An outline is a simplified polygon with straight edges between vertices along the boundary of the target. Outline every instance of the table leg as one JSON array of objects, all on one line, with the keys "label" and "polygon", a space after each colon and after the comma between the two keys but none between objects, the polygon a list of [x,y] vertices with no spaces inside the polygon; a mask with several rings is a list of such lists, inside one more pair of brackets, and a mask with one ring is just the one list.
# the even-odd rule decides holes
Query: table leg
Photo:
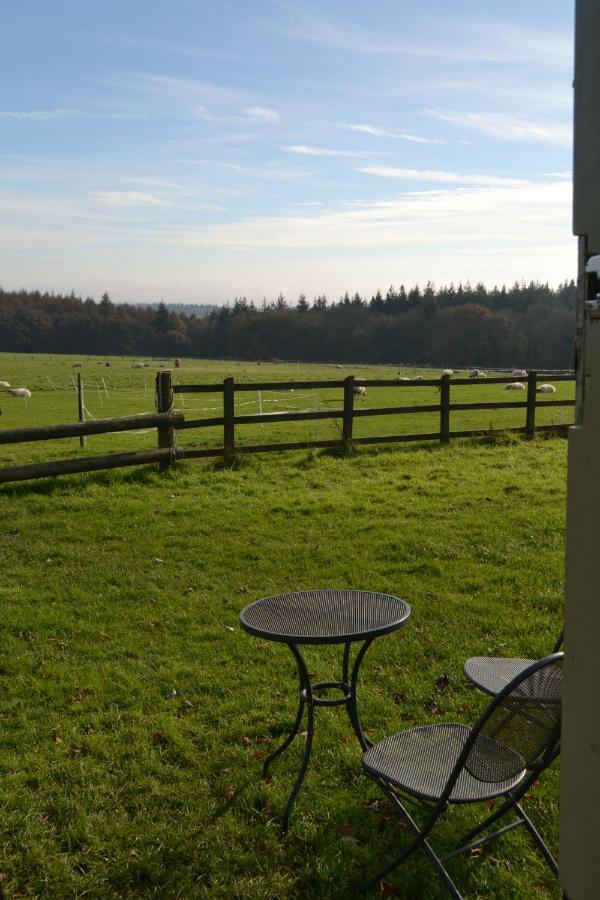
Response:
[{"label": "table leg", "polygon": [[306,703],[307,711],[307,735],[300,770],[285,808],[282,821],[283,832],[287,831],[290,812],[303,782],[307,770],[311,752],[313,736],[313,700],[310,679],[306,665],[296,645],[288,644],[297,661],[300,683],[300,702],[302,706]]},{"label": "table leg", "polygon": [[300,674],[299,703],[295,722],[290,732],[281,745],[274,750],[265,760],[263,766],[263,778],[267,778],[270,764],[276,758],[290,745],[297,734],[299,730],[302,719],[305,703],[303,692],[304,686],[301,673]]},{"label": "table leg", "polygon": [[343,678],[344,684],[349,686],[347,697],[347,711],[351,724],[356,735],[363,750],[368,749],[373,743],[366,738],[362,729],[358,708],[356,691],[359,669],[363,658],[373,639],[369,639],[364,642],[357,655],[352,670],[351,678],[349,678],[350,641],[346,643],[345,647],[343,663]]}]

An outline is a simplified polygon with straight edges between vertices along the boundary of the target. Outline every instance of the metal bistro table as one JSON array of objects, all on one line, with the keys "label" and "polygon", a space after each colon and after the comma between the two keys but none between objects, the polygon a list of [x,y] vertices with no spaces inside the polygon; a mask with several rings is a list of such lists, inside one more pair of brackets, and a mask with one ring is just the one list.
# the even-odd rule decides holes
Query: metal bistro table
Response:
[{"label": "metal bistro table", "polygon": [[[290,812],[302,784],[310,758],[313,736],[313,707],[345,705],[353,729],[363,750],[371,746],[362,730],[357,703],[356,689],[360,665],[369,646],[375,638],[401,628],[410,617],[410,606],[400,598],[385,594],[354,590],[317,590],[288,593],[261,599],[247,606],[240,614],[241,626],[252,635],[287,644],[296,660],[299,674],[299,703],[295,722],[288,736],[264,761],[262,777],[267,778],[270,763],[290,745],[299,731],[305,706],[307,710],[306,742],[300,770],[285,808],[282,829],[287,830]],[[311,683],[311,679],[298,645],[344,644],[341,681]],[[352,642],[362,642],[350,672],[350,651]],[[342,697],[330,698],[318,696],[321,691],[340,690]]]}]

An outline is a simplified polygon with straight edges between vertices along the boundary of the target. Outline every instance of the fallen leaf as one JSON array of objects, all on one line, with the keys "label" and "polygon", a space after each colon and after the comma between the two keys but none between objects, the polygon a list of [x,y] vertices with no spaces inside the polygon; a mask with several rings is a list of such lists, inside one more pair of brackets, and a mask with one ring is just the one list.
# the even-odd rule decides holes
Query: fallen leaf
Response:
[{"label": "fallen leaf", "polygon": [[233,697],[233,693],[230,688],[226,688],[225,691],[225,695],[227,699],[232,699]]},{"label": "fallen leaf", "polygon": [[256,750],[253,755],[253,757],[257,760],[263,760],[267,755],[266,751],[262,750]]},{"label": "fallen leaf", "polygon": [[57,735],[56,734],[53,738],[53,743],[55,743],[57,745],[62,744],[63,742],[61,738]]},{"label": "fallen leaf", "polygon": [[258,644],[257,645],[257,649],[262,650],[266,650],[269,646],[269,641],[265,641]]},{"label": "fallen leaf", "polygon": [[163,561],[163,559],[162,558],[154,557],[154,561],[158,563],[162,563]]},{"label": "fallen leaf", "polygon": [[231,626],[225,626],[225,629],[230,632],[232,633],[236,630]]},{"label": "fallen leaf", "polygon": [[167,739],[165,735],[159,732],[155,732],[152,736],[153,743],[160,746],[163,746],[167,744]]},{"label": "fallen leaf", "polygon": [[404,702],[406,698],[406,694],[402,692],[396,692],[393,696],[393,700],[395,704],[399,705]]},{"label": "fallen leaf", "polygon": [[77,756],[81,754],[82,753],[82,749],[74,746],[72,746],[69,751],[72,756]]},{"label": "fallen leaf", "polygon": [[236,590],[237,593],[246,593],[248,589],[246,586],[242,585],[238,585],[235,590]]},{"label": "fallen leaf", "polygon": [[234,797],[235,793],[235,790],[232,786],[225,791],[223,798],[224,800],[229,801]]},{"label": "fallen leaf", "polygon": [[177,689],[173,688],[166,692],[165,697],[168,698],[173,698],[178,695],[177,694]]},{"label": "fallen leaf", "polygon": [[272,743],[272,739],[270,736],[266,735],[262,735],[257,738],[258,743],[263,745]]},{"label": "fallen leaf", "polygon": [[252,740],[251,739],[248,735],[244,735],[242,739],[244,745],[249,746],[252,744]]},{"label": "fallen leaf", "polygon": [[396,890],[394,885],[381,879],[377,886],[377,889],[379,896],[387,896],[395,894]]}]

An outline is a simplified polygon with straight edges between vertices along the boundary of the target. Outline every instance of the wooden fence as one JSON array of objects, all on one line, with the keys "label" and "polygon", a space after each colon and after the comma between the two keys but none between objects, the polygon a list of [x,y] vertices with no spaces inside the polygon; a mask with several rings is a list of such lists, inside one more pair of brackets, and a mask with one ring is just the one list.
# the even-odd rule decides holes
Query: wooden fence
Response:
[{"label": "wooden fence", "polygon": [[[401,381],[393,379],[367,381],[349,376],[343,380],[246,383],[235,383],[233,378],[228,378],[221,384],[204,385],[180,384],[171,386],[172,394],[203,393],[223,393],[223,415],[218,417],[187,420],[177,428],[186,429],[219,426],[223,427],[223,448],[175,450],[175,457],[196,458],[222,456],[226,459],[234,458],[236,452],[235,427],[253,424],[331,419],[341,420],[341,440],[314,440],[267,444],[245,444],[239,448],[243,453],[267,452],[316,448],[347,447],[354,445],[438,440],[447,443],[451,437],[466,437],[490,433],[488,429],[474,429],[451,431],[451,411],[522,409],[525,414],[523,426],[499,429],[533,436],[536,431],[558,431],[562,426],[550,425],[536,425],[536,410],[543,407],[574,406],[575,400],[541,400],[536,392],[539,374],[532,370],[528,373],[526,399],[499,402],[451,403],[451,385],[467,385],[473,388],[483,385],[512,383],[515,377],[495,377],[483,379],[457,378],[444,375],[439,379],[429,379]],[[319,389],[338,388],[343,390],[343,405],[341,409],[242,415],[235,415],[235,394],[239,392],[255,392],[273,390]],[[353,437],[354,419],[372,416],[390,416],[422,413],[439,413],[439,431],[396,435]],[[354,405],[355,387],[367,386],[371,388],[407,389],[437,387],[440,391],[440,402],[433,404],[358,408]],[[576,376],[569,374],[552,375],[552,381],[574,381]]]},{"label": "wooden fence", "polygon": [[[526,398],[521,401],[470,403],[452,403],[451,385],[509,384],[515,377],[495,377],[482,380],[444,376],[440,379],[399,381],[395,379],[366,381],[349,376],[343,380],[245,383],[235,383],[233,378],[226,378],[222,384],[173,384],[171,370],[161,370],[156,377],[156,413],[68,424],[0,430],[0,444],[18,443],[120,432],[143,428],[157,428],[157,449],[53,461],[0,468],[0,483],[159,462],[159,469],[165,469],[178,460],[221,456],[230,462],[238,452],[251,453],[338,447],[348,450],[352,445],[440,440],[443,444],[453,437],[466,437],[490,433],[488,429],[451,430],[451,413],[455,411],[522,409],[525,415],[523,426],[499,429],[533,436],[536,431],[560,430],[569,426],[536,425],[536,410],[544,407],[575,406],[575,400],[539,400],[536,391],[539,373],[532,371],[528,373]],[[337,388],[343,391],[342,409],[235,415],[235,393],[275,390],[326,389]],[[236,446],[236,427],[253,424],[319,420],[341,420],[341,437],[336,440],[313,440]],[[390,416],[427,413],[439,414],[439,430],[434,432],[358,437],[353,436],[354,419],[372,416]],[[355,388],[369,384],[368,388],[390,388],[399,389],[437,387],[440,391],[439,403],[431,404],[356,408],[354,404]],[[223,393],[223,416],[185,420],[183,412],[173,409],[174,394]],[[176,437],[177,431],[216,426],[223,428],[223,447],[198,449],[177,447]],[[575,375],[552,375],[552,381],[575,381]]]}]

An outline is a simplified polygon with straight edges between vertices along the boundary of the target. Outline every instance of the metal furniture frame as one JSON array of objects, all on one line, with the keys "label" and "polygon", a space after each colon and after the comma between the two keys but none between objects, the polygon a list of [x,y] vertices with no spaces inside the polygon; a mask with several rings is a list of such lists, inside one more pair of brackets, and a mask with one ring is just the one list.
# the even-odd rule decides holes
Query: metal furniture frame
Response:
[{"label": "metal furniture frame", "polygon": [[[424,849],[451,896],[460,900],[461,896],[444,865],[447,860],[481,845],[518,826],[525,825],[552,871],[557,874],[557,865],[544,841],[522,808],[519,802],[533,782],[555,757],[560,735],[562,672],[563,653],[557,653],[533,663],[513,679],[491,702],[473,727],[447,723],[408,729],[374,744],[363,754],[363,767],[382,789],[414,836],[410,844],[362,885],[362,890],[367,891],[399,865],[418,848]],[[457,848],[441,856],[434,851],[428,838],[438,819],[451,803],[474,803],[503,797],[500,807],[463,837]],[[401,800],[415,803],[427,813],[421,828]],[[495,823],[509,812],[516,813],[516,820],[480,837]]]},{"label": "metal furniture frame", "polygon": [[[267,778],[270,764],[290,746],[299,732],[305,709],[307,714],[306,739],[300,769],[283,813],[283,830],[287,831],[290,812],[303,782],[310,759],[314,729],[314,709],[320,707],[345,706],[352,727],[362,749],[371,746],[362,729],[357,700],[357,687],[360,665],[374,638],[402,628],[410,616],[410,606],[398,597],[365,591],[347,590],[316,590],[289,593],[261,599],[245,608],[240,615],[241,626],[252,635],[286,644],[296,660],[299,679],[299,699],[295,720],[287,737],[263,762],[263,778]],[[344,644],[340,681],[313,682],[299,648],[303,644],[315,645]],[[351,666],[351,647],[352,643],[361,643]],[[342,692],[338,697],[319,696],[328,690]]]},{"label": "metal furniture frame", "polygon": [[[489,657],[471,657],[464,662],[464,671],[466,676],[475,686],[489,694],[495,696],[511,681],[518,675],[535,662],[535,659],[521,658]],[[556,653],[561,650],[564,640],[564,633],[561,632],[551,652]]]}]

